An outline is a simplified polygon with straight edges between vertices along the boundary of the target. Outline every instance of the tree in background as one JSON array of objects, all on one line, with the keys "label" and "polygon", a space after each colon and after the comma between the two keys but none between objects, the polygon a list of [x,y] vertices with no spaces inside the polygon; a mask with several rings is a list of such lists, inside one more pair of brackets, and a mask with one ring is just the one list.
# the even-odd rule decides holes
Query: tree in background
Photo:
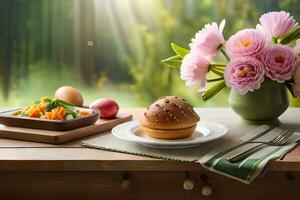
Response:
[{"label": "tree in background", "polygon": [[[182,95],[197,105],[201,105],[199,95],[193,90],[189,90],[179,78],[178,72],[168,68],[161,64],[162,59],[172,54],[168,44],[173,41],[184,46],[204,24],[213,21],[219,22],[225,17],[227,21],[225,36],[230,35],[240,28],[251,27],[257,23],[259,15],[265,12],[283,9],[289,11],[300,22],[300,0],[182,0],[49,0],[1,0],[0,5],[0,86],[2,91],[0,95],[0,104],[5,99],[11,100],[11,96],[19,98],[20,103],[23,99],[34,100],[38,94],[48,95],[60,85],[70,84],[82,88],[83,92],[97,94],[110,85],[132,85],[134,97],[129,89],[129,96],[133,98],[137,97],[139,106],[148,104],[160,96],[174,94]],[[226,91],[221,96],[205,104],[206,106],[227,105]],[[116,97],[121,91],[125,90],[123,86],[115,89]],[[96,85],[102,85],[100,89]],[[29,91],[35,91],[33,95]]]},{"label": "tree in background", "polygon": [[[183,96],[198,105],[200,105],[199,97],[193,92],[188,90],[179,79],[178,71],[167,68],[158,61],[171,54],[171,52],[168,44],[172,41],[178,42],[180,44],[187,44],[196,32],[206,23],[212,19],[219,22],[226,17],[228,26],[232,27],[231,32],[226,34],[232,34],[232,32],[241,28],[254,24],[257,19],[257,14],[254,7],[250,1],[213,1],[207,0],[200,3],[197,1],[159,1],[151,2],[156,5],[148,7],[158,7],[153,13],[148,14],[148,18],[156,22],[149,25],[142,21],[135,21],[141,28],[139,29],[141,37],[140,42],[141,44],[134,49],[136,56],[129,58],[129,65],[135,81],[134,88],[139,97],[141,103],[146,105],[162,95],[179,94]],[[220,99],[216,99],[206,105],[210,106],[216,104],[223,105],[227,105],[226,100],[226,94]],[[136,17],[137,20],[142,17]],[[139,49],[143,49],[142,53]],[[231,9],[232,6],[236,9]],[[141,56],[144,59],[140,60]]]}]

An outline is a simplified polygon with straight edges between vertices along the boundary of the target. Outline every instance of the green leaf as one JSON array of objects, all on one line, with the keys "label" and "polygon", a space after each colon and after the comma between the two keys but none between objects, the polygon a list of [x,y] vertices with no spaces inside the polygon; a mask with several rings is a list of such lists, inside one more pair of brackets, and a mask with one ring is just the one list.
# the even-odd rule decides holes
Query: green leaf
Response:
[{"label": "green leaf", "polygon": [[178,68],[181,66],[182,60],[180,56],[179,55],[175,55],[175,56],[170,57],[161,61],[163,63],[171,67]]},{"label": "green leaf", "polygon": [[215,84],[202,94],[202,97],[201,97],[203,101],[207,101],[208,100],[214,96],[220,91],[224,88],[226,87],[225,81],[223,81],[225,80],[221,81]]},{"label": "green leaf", "polygon": [[215,68],[212,67],[210,70],[211,72],[215,73],[215,74],[220,76],[223,77],[224,75],[224,70],[219,69]]},{"label": "green leaf", "polygon": [[222,76],[221,78],[209,79],[207,79],[207,82],[214,82],[222,80],[224,80],[224,78]]},{"label": "green leaf", "polygon": [[187,48],[186,50],[185,48],[178,45],[174,43],[171,43],[171,46],[174,52],[183,59],[185,56],[186,55],[190,52]]},{"label": "green leaf", "polygon": [[77,112],[75,112],[75,108],[74,105],[71,104],[62,100],[58,99],[55,98],[53,101],[55,103],[56,107],[64,107],[67,113],[70,114],[75,118],[77,118],[79,116]]},{"label": "green leaf", "polygon": [[297,97],[294,95],[293,85],[291,83],[287,82],[285,82],[285,85],[294,99],[295,98]]},{"label": "green leaf", "polygon": [[228,65],[225,64],[217,63],[210,63],[209,66],[211,67],[215,67],[224,68]]},{"label": "green leaf", "polygon": [[182,60],[182,58],[178,55],[176,55],[165,59],[160,62],[163,62],[173,60]]},{"label": "green leaf", "polygon": [[177,69],[180,68],[181,64],[181,61],[167,61],[163,63],[170,67],[177,68]]},{"label": "green leaf", "polygon": [[69,103],[59,99],[55,99],[56,102],[63,107],[68,106],[74,107],[72,106],[75,106]]},{"label": "green leaf", "polygon": [[73,105],[66,102],[62,100],[55,98],[54,98],[50,101],[52,102],[47,103],[46,110],[48,112],[49,112],[53,109],[57,107],[64,107],[67,111],[67,112],[71,113],[75,113],[74,112],[75,109]]},{"label": "green leaf", "polygon": [[226,65],[224,64],[209,64],[209,71],[213,72],[214,73],[219,76],[223,77],[224,76],[224,72]]},{"label": "green leaf", "polygon": [[53,102],[48,103],[46,107],[46,112],[51,112],[51,110],[57,107],[57,106],[56,102],[55,102],[51,101]]},{"label": "green leaf", "polygon": [[280,44],[288,44],[300,38],[300,26],[298,26],[296,27],[291,30],[286,34],[280,38],[278,40]]},{"label": "green leaf", "polygon": [[278,38],[276,38],[280,40],[281,38],[281,40],[285,38],[289,37],[299,31],[300,27],[300,26],[297,26],[291,29],[286,33],[282,35]]}]

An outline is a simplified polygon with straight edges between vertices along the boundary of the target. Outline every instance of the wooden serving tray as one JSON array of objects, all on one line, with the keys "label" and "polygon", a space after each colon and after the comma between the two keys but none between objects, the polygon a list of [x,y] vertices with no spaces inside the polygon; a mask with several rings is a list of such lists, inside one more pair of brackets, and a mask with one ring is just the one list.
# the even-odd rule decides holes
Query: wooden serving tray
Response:
[{"label": "wooden serving tray", "polygon": [[37,142],[55,144],[61,144],[73,140],[81,138],[112,129],[116,125],[132,120],[132,114],[124,113],[119,113],[115,119],[106,120],[100,119],[94,124],[75,129],[71,130],[63,131],[43,130],[17,127],[7,126],[0,124],[0,138],[12,139]]},{"label": "wooden serving tray", "polygon": [[40,129],[56,131],[66,131],[86,126],[94,124],[98,119],[99,117],[99,112],[95,110],[91,110],[92,114],[88,115],[89,116],[80,117],[68,120],[51,120],[47,119],[33,118],[19,116],[15,116],[12,114],[21,109],[12,109],[14,110],[5,111],[0,113],[0,124],[2,124],[8,126],[27,128]]}]

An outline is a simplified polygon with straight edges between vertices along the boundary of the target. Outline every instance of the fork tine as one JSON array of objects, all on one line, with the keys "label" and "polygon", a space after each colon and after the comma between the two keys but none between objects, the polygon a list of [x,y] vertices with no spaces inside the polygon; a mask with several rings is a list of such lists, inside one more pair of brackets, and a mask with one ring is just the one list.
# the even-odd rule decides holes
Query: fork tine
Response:
[{"label": "fork tine", "polygon": [[293,134],[293,130],[291,129],[287,129],[280,139],[279,138],[276,142],[276,144],[280,144],[280,143],[285,141],[287,139]]},{"label": "fork tine", "polygon": [[284,140],[289,134],[290,133],[290,129],[286,129],[288,130],[285,130],[284,134],[282,134],[282,136],[277,140],[274,142],[277,144]]},{"label": "fork tine", "polygon": [[286,134],[285,135],[281,140],[276,143],[282,145],[283,144],[292,136],[295,131],[296,130],[290,129],[288,133]]},{"label": "fork tine", "polygon": [[275,143],[279,140],[287,133],[289,129],[284,129],[286,130],[283,130],[274,138],[269,142]]},{"label": "fork tine", "polygon": [[[290,137],[295,131],[296,130],[288,129],[284,129],[286,130],[281,130],[279,134],[272,140],[269,141],[270,144],[273,145],[271,144],[279,145],[283,145]],[[265,144],[261,143],[263,144],[257,145],[255,146],[250,149],[244,151],[240,153],[234,155],[226,159],[231,162],[236,162],[241,160],[249,156],[265,145]]]},{"label": "fork tine", "polygon": [[279,139],[278,138],[282,137],[281,136],[284,132],[284,130],[282,130],[276,137],[270,140],[270,142],[275,142]]}]

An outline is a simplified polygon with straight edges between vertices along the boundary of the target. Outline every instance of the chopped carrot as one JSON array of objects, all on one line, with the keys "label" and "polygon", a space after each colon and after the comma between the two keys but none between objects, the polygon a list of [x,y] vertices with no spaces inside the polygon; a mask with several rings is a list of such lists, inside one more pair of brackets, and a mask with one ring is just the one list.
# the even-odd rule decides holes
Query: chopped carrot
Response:
[{"label": "chopped carrot", "polygon": [[56,115],[57,120],[58,119],[62,119],[64,117],[65,113],[65,112],[64,108],[60,107],[55,111]]},{"label": "chopped carrot", "polygon": [[64,117],[66,113],[65,109],[62,107],[58,107],[56,108],[51,110],[51,112],[46,112],[45,116],[46,116],[47,119],[58,120],[62,120]]},{"label": "chopped carrot", "polygon": [[31,106],[28,110],[28,117],[31,117],[36,118],[40,117],[40,112],[41,112],[39,108],[39,107],[40,106],[35,105]]},{"label": "chopped carrot", "polygon": [[19,110],[15,112],[11,115],[15,116],[19,115],[23,112],[20,110]]},{"label": "chopped carrot", "polygon": [[51,119],[50,114],[52,113],[50,112],[46,112],[45,115],[46,120],[47,119]]},{"label": "chopped carrot", "polygon": [[92,114],[89,112],[91,111],[86,110],[79,110],[80,115],[85,116]]},{"label": "chopped carrot", "polygon": [[39,107],[40,111],[44,113],[47,105],[45,102],[41,102],[39,105]]}]

